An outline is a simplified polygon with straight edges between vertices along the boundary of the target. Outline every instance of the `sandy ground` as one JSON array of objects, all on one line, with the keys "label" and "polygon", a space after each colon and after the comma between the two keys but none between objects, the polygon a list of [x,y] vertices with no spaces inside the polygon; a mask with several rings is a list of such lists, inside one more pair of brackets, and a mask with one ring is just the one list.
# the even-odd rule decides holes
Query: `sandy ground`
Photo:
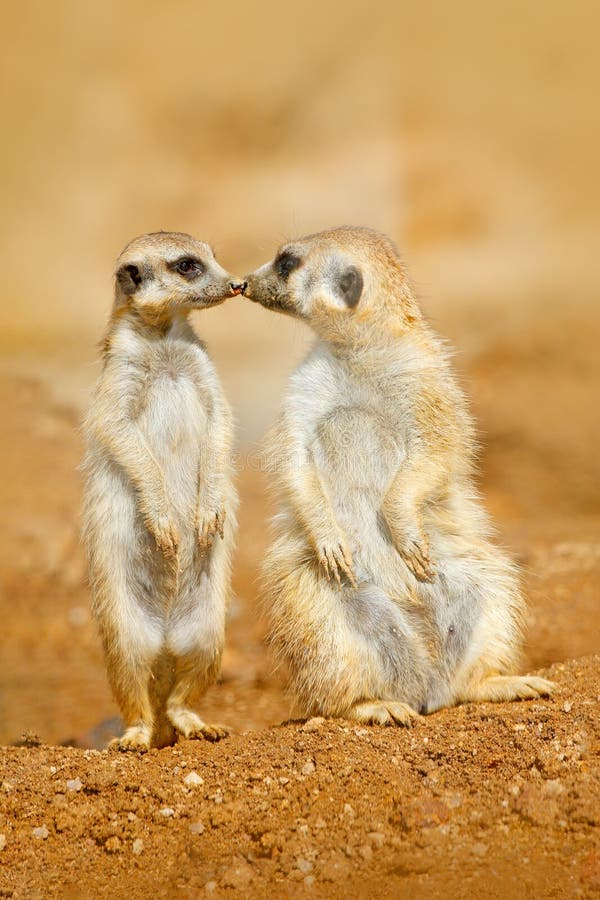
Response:
[{"label": "sandy ground", "polygon": [[550,668],[561,689],[553,702],[471,706],[441,713],[410,730],[358,727],[315,719],[235,736],[218,746],[191,742],[141,757],[57,748],[7,749],[3,754],[3,811],[11,820],[3,852],[3,897],[75,896],[143,897],[152,894],[171,897],[219,896],[414,897],[585,897],[600,889],[600,856],[594,830],[600,823],[597,702],[600,689],[596,657]]}]

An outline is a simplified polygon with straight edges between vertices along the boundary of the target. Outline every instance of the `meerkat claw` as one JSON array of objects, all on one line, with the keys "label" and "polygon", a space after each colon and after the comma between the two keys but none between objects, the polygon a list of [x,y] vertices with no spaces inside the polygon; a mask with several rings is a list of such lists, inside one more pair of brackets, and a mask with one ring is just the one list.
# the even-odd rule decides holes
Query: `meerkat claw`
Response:
[{"label": "meerkat claw", "polygon": [[108,746],[109,751],[132,752],[144,753],[149,749],[151,740],[151,731],[150,727],[142,725],[143,726],[133,726],[127,729],[121,737],[117,737],[111,740]]},{"label": "meerkat claw", "polygon": [[203,516],[199,514],[198,519],[197,533],[198,535],[198,543],[201,549],[205,552],[211,549],[215,538],[218,534],[223,540],[224,534],[225,511],[220,510]]},{"label": "meerkat claw", "polygon": [[403,549],[399,550],[400,556],[417,580],[425,582],[431,582],[435,579],[436,572],[435,568],[431,562],[427,547],[423,544],[412,541],[407,549]]},{"label": "meerkat claw", "polygon": [[176,558],[179,542],[179,535],[176,527],[172,521],[166,516],[160,516],[152,530],[156,543],[159,548],[167,558]]},{"label": "meerkat claw", "polygon": [[226,725],[205,723],[198,715],[189,709],[181,708],[171,709],[168,715],[169,720],[177,732],[182,737],[189,740],[196,740],[201,739],[216,742],[226,737],[230,734],[230,730]]},{"label": "meerkat claw", "polygon": [[353,561],[349,552],[340,543],[339,548],[341,553],[343,562],[342,568],[345,574],[353,588],[357,588],[357,585],[353,570]]},{"label": "meerkat claw", "polygon": [[346,577],[352,587],[356,587],[356,582],[352,567],[352,559],[340,543],[336,549],[332,549],[322,548],[319,561],[329,581],[333,578],[341,590],[342,587],[342,576]]}]

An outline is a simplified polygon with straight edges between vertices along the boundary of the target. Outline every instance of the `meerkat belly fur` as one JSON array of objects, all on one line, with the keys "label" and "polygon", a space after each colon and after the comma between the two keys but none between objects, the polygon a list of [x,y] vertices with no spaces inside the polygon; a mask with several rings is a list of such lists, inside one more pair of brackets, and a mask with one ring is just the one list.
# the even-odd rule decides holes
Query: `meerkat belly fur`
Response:
[{"label": "meerkat belly fur", "polygon": [[288,666],[292,688],[305,714],[348,717],[365,723],[408,724],[415,715],[465,701],[533,698],[550,692],[552,685],[542,678],[514,675],[519,655],[524,604],[515,566],[491,540],[491,526],[473,484],[474,431],[466,402],[451,370],[448,351],[423,318],[394,245],[388,238],[368,229],[343,227],[304,238],[282,247],[275,260],[247,277],[246,296],[262,305],[305,321],[317,333],[317,344],[291,378],[280,417],[267,439],[267,454],[280,505],[265,566],[265,594],[274,646]]},{"label": "meerkat belly fur", "polygon": [[116,745],[121,749],[141,750],[170,743],[177,735],[218,739],[227,733],[223,726],[206,725],[188,704],[218,677],[230,585],[230,565],[237,501],[230,468],[232,418],[212,362],[187,321],[190,310],[211,307],[239,290],[205,245],[181,234],[159,233],[137,238],[125,249],[118,262],[114,308],[103,347],[103,367],[85,423],[87,451],[85,461],[84,537],[88,552],[94,611],[102,639],[110,683],[127,727]]}]

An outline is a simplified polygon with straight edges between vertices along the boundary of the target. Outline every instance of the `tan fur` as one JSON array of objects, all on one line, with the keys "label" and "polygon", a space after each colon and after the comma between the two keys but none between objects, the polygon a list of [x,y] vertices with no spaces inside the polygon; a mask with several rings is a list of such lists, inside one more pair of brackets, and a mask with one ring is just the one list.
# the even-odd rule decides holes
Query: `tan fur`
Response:
[{"label": "tan fur", "polygon": [[[285,244],[274,261],[248,276],[247,296],[267,307],[304,320],[318,335],[315,347],[291,378],[282,412],[266,443],[280,510],[273,523],[274,538],[265,563],[265,591],[274,646],[288,665],[293,689],[304,713],[343,716],[365,722],[409,724],[416,710],[426,712],[466,700],[504,700],[550,693],[551,684],[543,679],[513,677],[519,654],[524,604],[514,565],[490,540],[491,526],[473,484],[474,430],[464,397],[451,370],[448,351],[424,319],[396,249],[389,239],[369,229],[342,227]],[[356,306],[352,285],[363,284]],[[290,273],[283,271],[291,255]]]},{"label": "tan fur", "polygon": [[[118,260],[114,307],[102,346],[103,366],[85,422],[86,454],[85,465],[84,536],[88,552],[94,611],[103,643],[109,679],[127,728],[116,744],[120,749],[142,750],[172,742],[176,734],[215,740],[227,733],[224,727],[207,725],[188,707],[193,695],[202,693],[218,676],[222,652],[237,501],[230,468],[232,418],[211,360],[187,321],[189,311],[214,306],[237,290],[208,247],[183,234],[161,233],[142,236],[127,246]],[[196,260],[200,268],[185,275],[173,268],[184,259]]]}]

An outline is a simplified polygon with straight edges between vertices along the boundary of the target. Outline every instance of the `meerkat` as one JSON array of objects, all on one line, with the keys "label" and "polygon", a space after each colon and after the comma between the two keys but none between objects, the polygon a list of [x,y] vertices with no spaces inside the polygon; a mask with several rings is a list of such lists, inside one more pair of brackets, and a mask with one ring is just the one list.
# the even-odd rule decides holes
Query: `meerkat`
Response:
[{"label": "meerkat", "polygon": [[474,428],[462,390],[453,375],[446,346],[425,321],[396,248],[389,238],[367,228],[341,227],[296,240],[281,247],[275,259],[246,277],[245,296],[265,307],[308,323],[318,337],[315,346],[292,376],[281,413],[267,440],[269,467],[277,490],[279,507],[264,570],[271,639],[288,668],[292,690],[304,714],[340,717],[364,723],[409,725],[416,716],[462,702],[525,699],[550,694],[553,684],[540,677],[514,675],[521,643],[524,603],[515,566],[491,540],[491,525],[474,486]]},{"label": "meerkat", "polygon": [[242,289],[217,262],[210,247],[185,234],[159,232],[136,238],[125,248],[117,262],[114,303],[102,349],[102,369],[84,425],[85,443],[84,538],[88,553],[94,612],[101,636],[110,684],[123,716],[126,730],[114,745],[121,750],[143,750],[172,743],[176,736],[217,740],[227,734],[225,726],[205,724],[189,703],[217,678],[222,655],[237,501],[230,463],[232,417],[213,364],[187,320],[191,310],[211,308]]}]

